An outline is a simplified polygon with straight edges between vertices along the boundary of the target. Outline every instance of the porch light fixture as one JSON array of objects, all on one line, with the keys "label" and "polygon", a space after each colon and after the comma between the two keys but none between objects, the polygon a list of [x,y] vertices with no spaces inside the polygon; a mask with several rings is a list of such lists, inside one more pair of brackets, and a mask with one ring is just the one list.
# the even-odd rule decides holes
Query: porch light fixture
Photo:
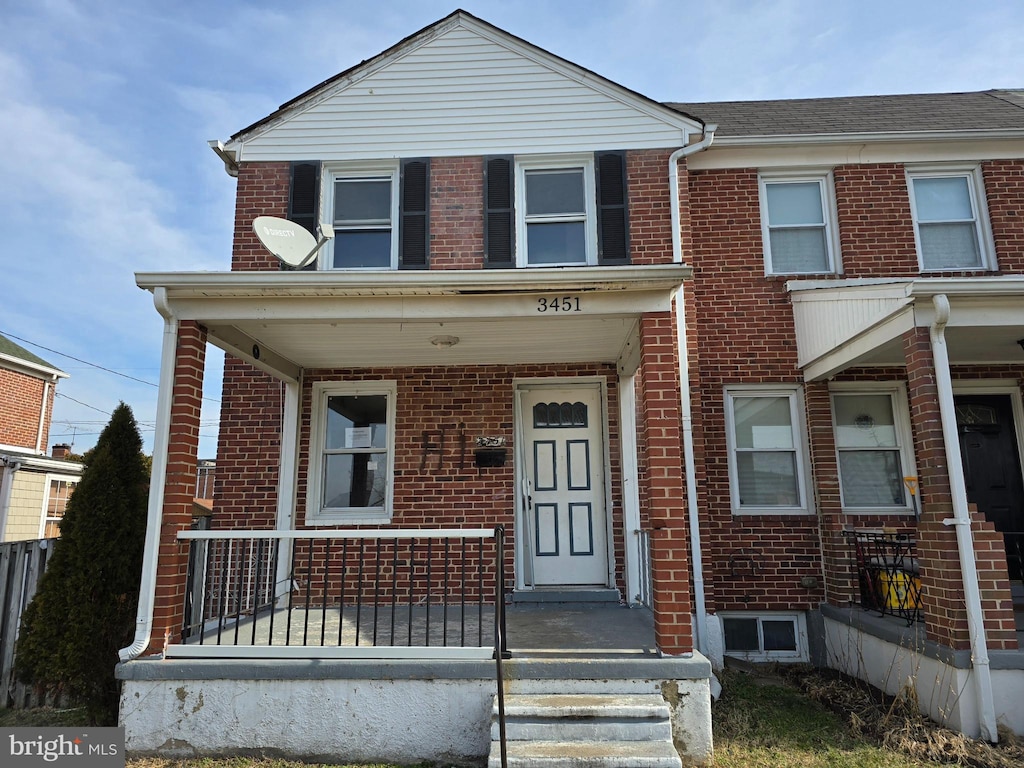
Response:
[{"label": "porch light fixture", "polygon": [[429,339],[430,343],[435,346],[441,348],[450,348],[458,344],[460,340],[458,336],[442,335],[434,336]]},{"label": "porch light fixture", "polygon": [[1016,342],[1024,351],[1024,338],[1020,338]]}]

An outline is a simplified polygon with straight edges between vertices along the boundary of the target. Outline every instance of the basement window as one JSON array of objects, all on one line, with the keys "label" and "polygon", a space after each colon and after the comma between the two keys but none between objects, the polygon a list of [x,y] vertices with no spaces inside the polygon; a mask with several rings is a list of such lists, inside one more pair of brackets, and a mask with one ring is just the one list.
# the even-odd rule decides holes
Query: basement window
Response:
[{"label": "basement window", "polygon": [[807,640],[806,623],[803,614],[793,613],[721,613],[725,648],[725,655],[752,661],[789,661],[798,662],[807,660]]}]

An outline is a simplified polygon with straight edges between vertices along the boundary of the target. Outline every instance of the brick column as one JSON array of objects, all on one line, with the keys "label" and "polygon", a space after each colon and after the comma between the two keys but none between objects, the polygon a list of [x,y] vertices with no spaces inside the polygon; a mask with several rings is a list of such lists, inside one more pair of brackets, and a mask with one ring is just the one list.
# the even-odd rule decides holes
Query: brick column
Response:
[{"label": "brick column", "polygon": [[972,504],[972,525],[977,574],[979,585],[986,633],[987,647],[994,650],[1017,650],[1018,645],[1004,538],[982,514],[973,510]]},{"label": "brick column", "polygon": [[663,654],[676,655],[693,651],[691,613],[692,609],[685,495],[682,469],[681,400],[675,323],[671,312],[644,314],[640,324],[642,396],[638,406],[641,428],[644,472],[641,478],[642,496],[646,501],[649,518],[653,530],[651,546],[653,601],[656,643]]},{"label": "brick column", "polygon": [[928,328],[915,328],[904,335],[904,350],[908,380],[908,388],[922,510],[917,533],[918,558],[921,565],[922,593],[921,603],[928,638],[943,646],[956,649],[967,649],[970,645],[961,571],[955,527],[943,525],[943,520],[954,517],[946,454],[941,422],[934,364]]},{"label": "brick column", "polygon": [[177,532],[190,528],[196,480],[197,455],[206,347],[206,330],[194,322],[186,320],[179,325],[171,405],[167,461],[154,603],[152,636],[146,654],[162,653],[166,637],[172,642],[180,642],[187,574],[188,545],[177,540]]}]

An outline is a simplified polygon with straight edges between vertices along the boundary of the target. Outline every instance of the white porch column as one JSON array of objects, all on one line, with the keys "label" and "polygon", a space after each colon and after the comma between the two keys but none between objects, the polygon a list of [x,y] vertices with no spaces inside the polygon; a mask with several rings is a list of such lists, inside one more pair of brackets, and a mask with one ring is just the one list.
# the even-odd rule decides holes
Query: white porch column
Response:
[{"label": "white porch column", "polygon": [[620,423],[620,444],[622,473],[623,521],[626,602],[631,605],[640,602],[642,571],[641,566],[639,494],[638,481],[638,448],[636,434],[636,415],[635,374],[618,376]]}]

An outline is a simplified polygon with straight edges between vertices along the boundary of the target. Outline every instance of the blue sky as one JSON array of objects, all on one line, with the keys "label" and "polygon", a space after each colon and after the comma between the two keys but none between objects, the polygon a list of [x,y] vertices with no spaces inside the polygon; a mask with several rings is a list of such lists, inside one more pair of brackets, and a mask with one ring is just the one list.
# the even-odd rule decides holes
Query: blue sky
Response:
[{"label": "blue sky", "polygon": [[[61,352],[150,383],[158,380],[161,322],[148,295],[134,286],[134,271],[225,270],[230,263],[234,184],[205,142],[228,137],[315,84],[377,53],[456,9],[455,0],[292,0],[273,2],[230,0],[0,0],[5,27],[0,56],[0,330],[72,376],[60,382],[50,443],[72,440],[76,451],[88,449],[120,399],[132,406],[151,450],[157,388],[75,362]],[[461,7],[485,20],[652,98],[669,102],[956,91],[1024,86],[1024,2],[767,0],[763,2],[664,0],[462,0]],[[204,458],[216,455],[220,353],[210,348],[200,453]]]}]

